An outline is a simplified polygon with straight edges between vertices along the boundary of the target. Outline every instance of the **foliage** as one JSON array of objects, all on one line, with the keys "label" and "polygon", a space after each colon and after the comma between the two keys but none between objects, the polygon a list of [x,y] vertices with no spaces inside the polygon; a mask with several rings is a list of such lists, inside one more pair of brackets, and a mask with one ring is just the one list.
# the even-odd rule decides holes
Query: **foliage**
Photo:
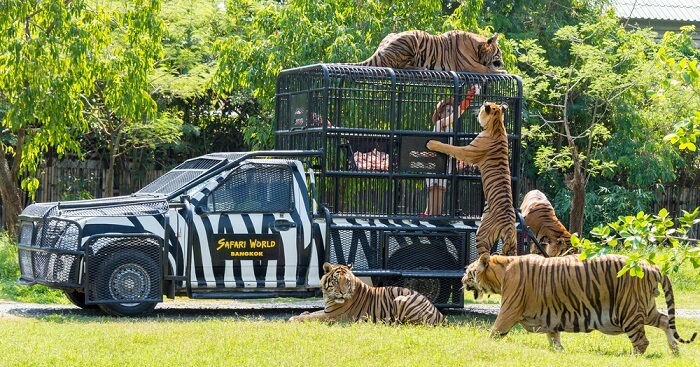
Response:
[{"label": "foliage", "polygon": [[610,138],[613,126],[609,115],[616,109],[615,100],[635,86],[634,82],[640,72],[647,69],[648,54],[653,47],[651,38],[644,32],[628,33],[621,29],[615,17],[607,16],[594,23],[584,23],[577,26],[567,26],[560,28],[555,37],[573,56],[565,66],[558,66],[550,63],[544,49],[534,39],[520,42],[522,52],[518,60],[530,71],[524,77],[524,89],[529,102],[530,122],[526,137],[530,142],[545,141],[539,148],[535,164],[542,171],[552,168],[567,170],[573,165],[570,147],[565,144],[560,146],[549,143],[560,137],[567,137],[563,127],[568,121],[571,128],[571,138],[576,140],[583,159],[594,176],[613,169],[614,163],[595,155]]},{"label": "foliage", "polygon": [[392,32],[398,32],[410,29],[420,29],[435,34],[452,29],[459,29],[481,32],[476,21],[482,1],[463,2],[448,15],[444,14],[441,1],[431,0],[404,2],[341,0],[332,2],[316,0],[293,0],[286,2],[242,0],[231,0],[226,3],[227,15],[236,34],[217,43],[217,49],[219,53],[218,68],[212,80],[212,86],[218,93],[229,94],[235,91],[249,93],[261,103],[263,112],[243,125],[246,141],[253,149],[266,148],[272,145],[272,130],[271,126],[276,77],[281,70],[315,63],[352,62],[364,60],[372,54],[383,37]]},{"label": "foliage", "polygon": [[[690,238],[688,234],[691,228],[699,222],[700,206],[692,212],[684,212],[676,224],[664,208],[655,215],[646,214],[640,211],[636,215],[620,216],[617,221],[596,227],[591,231],[591,235],[596,238],[597,243],[585,238],[572,237],[572,244],[580,248],[582,259],[596,257],[607,253],[624,251],[628,256],[627,265],[618,273],[619,277],[629,271],[631,276],[643,277],[643,273],[639,263],[643,261],[660,266],[662,273],[667,274],[677,272],[683,263],[687,261],[691,263],[695,269],[700,268],[700,247],[697,247],[697,239]],[[660,251],[666,246],[672,251]]]},{"label": "foliage", "polygon": [[528,125],[523,134],[534,163],[541,173],[550,170],[558,170],[567,177],[567,185],[572,191],[570,230],[578,233],[583,227],[585,186],[592,178],[612,177],[617,167],[617,163],[605,154],[611,146],[626,143],[609,140],[618,130],[614,116],[619,108],[630,102],[625,98],[639,89],[646,89],[644,83],[651,79],[640,78],[639,74],[651,76],[651,60],[655,47],[648,31],[640,30],[628,32],[619,24],[616,17],[609,13],[594,21],[561,27],[555,32],[554,41],[571,56],[560,65],[554,64],[543,47],[536,40],[523,40],[518,43],[521,51],[518,59],[527,72],[522,78],[528,105]]},{"label": "foliage", "polygon": [[49,288],[41,285],[37,285],[29,287],[19,285],[18,281],[20,274],[18,263],[18,256],[16,244],[12,241],[6,233],[0,236],[0,298],[24,302],[45,303],[68,303],[61,291]]},{"label": "foliage", "polygon": [[159,113],[156,102],[151,95],[149,73],[156,62],[162,58],[162,41],[164,26],[159,17],[161,7],[159,0],[150,1],[122,2],[118,5],[111,3],[106,10],[111,16],[109,39],[109,53],[100,59],[100,71],[95,92],[86,101],[86,110],[90,117],[92,130],[107,143],[105,150],[109,156],[108,172],[104,188],[104,196],[112,196],[116,157],[136,149],[153,148],[157,145],[170,143],[179,140],[182,121],[178,115],[167,111]]},{"label": "foliage", "polygon": [[29,1],[3,3],[3,10],[0,14],[0,21],[3,25],[0,35],[0,96],[9,102],[9,108],[2,121],[2,127],[17,135],[22,135],[17,146],[4,145],[6,151],[19,157],[19,173],[26,177],[21,186],[32,193],[38,188],[38,182],[35,175],[45,153],[53,149],[61,156],[69,152],[81,152],[76,136],[88,130],[88,124],[83,113],[82,97],[91,91],[101,69],[96,56],[106,53],[107,32],[104,26],[106,20],[104,14],[90,10],[87,1],[51,2],[33,0]]},{"label": "foliage", "polygon": [[[170,167],[194,156],[221,151],[246,151],[250,149],[243,140],[243,125],[250,119],[254,119],[261,115],[259,104],[248,94],[236,90],[229,96],[221,96],[211,91],[209,84],[217,66],[218,53],[214,49],[216,41],[231,36],[233,31],[226,17],[225,2],[216,0],[201,0],[193,1],[175,0],[163,3],[160,15],[166,28],[162,42],[164,57],[158,61],[150,75],[149,81],[153,87],[152,93],[158,104],[160,111],[166,111],[182,120],[179,139],[160,142],[155,149],[140,149],[139,162],[143,170],[161,166]],[[135,157],[132,150],[126,153],[131,158]]]},{"label": "foliage", "polygon": [[[664,36],[656,56],[656,68],[659,72],[645,92],[646,104],[636,109],[640,117],[646,121],[639,130],[643,137],[637,140],[644,142],[644,146],[657,146],[656,154],[645,156],[642,150],[642,159],[648,169],[635,171],[645,174],[656,171],[661,182],[674,182],[683,187],[690,187],[696,183],[700,157],[695,150],[698,131],[700,124],[700,75],[697,63],[700,58],[700,52],[693,44],[692,27],[684,27],[679,33],[667,32]],[[665,166],[665,170],[658,170],[659,165]]]},{"label": "foliage", "polygon": [[206,96],[207,89],[206,85],[215,71],[217,56],[213,48],[216,40],[228,36],[230,32],[226,19],[223,2],[214,0],[201,0],[197,1],[183,0],[172,0],[163,3],[159,18],[164,22],[164,33],[161,41],[164,57],[158,61],[150,76],[150,81],[153,85],[156,94],[168,104],[175,100],[191,100],[197,97]]},{"label": "foliage", "polygon": [[57,183],[59,190],[62,194],[60,200],[64,201],[88,199],[92,199],[93,197],[92,193],[96,191],[96,188],[99,181],[99,178],[96,173],[90,171],[90,175],[75,175],[70,173],[65,176]]},{"label": "foliage", "polygon": [[668,45],[677,43],[686,44],[691,40],[690,33],[695,28],[686,28],[681,35],[669,35],[664,46],[659,51],[659,57],[665,70],[668,74],[668,78],[664,79],[655,90],[649,92],[659,104],[670,104],[675,112],[675,123],[671,132],[664,137],[664,141],[669,141],[672,145],[677,146],[680,151],[688,151],[697,159],[697,138],[700,133],[700,68],[698,64],[700,54],[697,50],[690,56],[686,56],[679,52],[678,48],[674,49]]},{"label": "foliage", "polygon": [[[684,211],[675,222],[666,209],[661,209],[657,215],[650,215],[638,210],[636,215],[620,216],[617,221],[596,227],[590,234],[598,240],[578,239],[573,240],[582,248],[582,257],[587,258],[613,251],[625,250],[631,252],[628,263],[621,273],[629,272],[634,276],[642,276],[641,269],[638,264],[643,261],[659,265],[664,273],[676,272],[684,262],[690,262],[694,268],[700,268],[700,250],[697,246],[697,239],[690,238],[688,234],[691,228],[699,222],[700,207],[690,212]],[[690,42],[689,34],[669,34],[658,52],[659,59],[666,76],[647,93],[652,99],[651,109],[682,120],[673,126],[673,131],[665,136],[662,140],[669,142],[689,158],[687,166],[695,167],[696,138],[700,124],[700,115],[697,111],[700,106],[700,75],[696,56],[684,57],[683,48],[676,45]],[[666,246],[672,251],[661,251]],[[669,44],[676,44],[675,48],[670,48]],[[680,56],[680,62],[675,58]]]},{"label": "foliage", "polygon": [[504,34],[513,39],[519,40],[534,39],[538,40],[538,44],[544,49],[551,64],[556,65],[561,65],[566,63],[570,56],[567,49],[562,49],[560,41],[556,38],[555,34],[561,27],[586,22],[595,22],[603,11],[603,7],[608,1],[588,0],[584,1],[574,0],[553,1],[549,0],[511,0],[507,1],[495,0],[484,0],[481,15],[482,23],[490,25],[494,31]]},{"label": "foliage", "polygon": [[[615,218],[640,211],[644,211],[653,206],[657,198],[656,193],[640,189],[630,189],[617,185],[606,186],[608,182],[600,182],[593,180],[592,188],[586,191],[586,210],[584,216],[584,228],[593,228],[603,223],[609,222],[611,218]],[[551,194],[545,193],[550,200],[560,221],[566,224],[569,220],[569,213],[571,209],[571,191],[565,188],[561,188],[552,192]]]}]

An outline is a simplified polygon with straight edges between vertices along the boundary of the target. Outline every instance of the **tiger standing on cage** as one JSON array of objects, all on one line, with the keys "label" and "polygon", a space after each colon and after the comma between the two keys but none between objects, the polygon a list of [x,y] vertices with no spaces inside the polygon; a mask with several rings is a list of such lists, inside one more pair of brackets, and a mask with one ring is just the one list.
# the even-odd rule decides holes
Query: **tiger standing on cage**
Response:
[{"label": "tiger standing on cage", "polygon": [[[531,190],[525,196],[521,204],[520,209],[525,225],[531,229],[537,240],[544,248],[548,256],[554,257],[577,252],[571,243],[571,235],[557,217],[553,207],[545,195],[540,190]],[[534,242],[531,246],[531,253],[540,253]]]},{"label": "tiger standing on cage", "polygon": [[307,312],[291,317],[288,321],[308,321],[312,320],[345,322],[350,321],[357,321],[380,322],[395,324],[407,323],[414,324],[439,325],[445,323],[445,318],[439,311],[426,297],[415,291],[401,287],[372,287],[364,283],[352,273],[352,265],[333,265],[327,262],[323,266],[324,274],[321,279],[321,287],[325,305],[324,309],[311,313]]},{"label": "tiger standing on cage", "polygon": [[[611,335],[625,334],[629,337],[635,353],[644,353],[649,343],[645,333],[645,325],[657,327],[665,332],[668,345],[674,354],[678,352],[678,342],[689,343],[695,339],[697,332],[688,340],[681,339],[675,327],[675,306],[673,290],[669,277],[662,274],[658,266],[639,263],[643,272],[642,278],[626,274],[618,277],[618,273],[626,264],[626,257],[618,255],[606,255],[593,259],[581,260],[575,255],[547,258],[537,255],[511,256],[490,255],[486,253],[467,267],[462,282],[466,291],[473,291],[476,300],[484,294],[501,294],[501,304],[499,313],[491,330],[490,337],[506,335],[512,327],[519,323],[529,332],[546,333],[552,348],[562,350],[560,332],[588,332],[595,330]],[[668,315],[658,312],[655,300],[659,293],[658,284],[663,288]]]},{"label": "tiger standing on cage", "polygon": [[506,255],[515,255],[517,250],[517,243],[515,223],[515,210],[513,204],[509,160],[508,139],[504,123],[504,116],[507,105],[485,101],[479,110],[478,121],[483,130],[468,146],[456,146],[432,140],[428,141],[426,147],[430,150],[447,154],[467,163],[475,164],[480,170],[485,199],[488,204],[482,215],[481,222],[476,233],[476,248],[479,254],[488,253],[493,246],[499,239],[503,241],[503,248],[502,253]]},{"label": "tiger standing on cage", "polygon": [[[437,179],[429,178],[425,180],[428,191],[428,202],[424,215],[441,215],[442,213],[444,194],[447,188],[446,179]],[[433,132],[451,132],[454,118],[454,98],[451,97],[439,102],[431,118],[433,126]],[[457,118],[461,117],[474,99],[480,92],[480,87],[474,84],[467,92],[464,100],[458,105]],[[448,174],[451,167],[451,161],[447,160]]]},{"label": "tiger standing on cage", "polygon": [[439,70],[482,73],[505,73],[501,50],[498,45],[498,33],[488,38],[469,32],[455,30],[446,32],[440,35],[432,35],[424,31],[416,30],[411,30],[398,33],[390,33],[382,40],[374,54],[364,61],[351,64],[363,66],[386,67],[400,69],[412,69]]}]

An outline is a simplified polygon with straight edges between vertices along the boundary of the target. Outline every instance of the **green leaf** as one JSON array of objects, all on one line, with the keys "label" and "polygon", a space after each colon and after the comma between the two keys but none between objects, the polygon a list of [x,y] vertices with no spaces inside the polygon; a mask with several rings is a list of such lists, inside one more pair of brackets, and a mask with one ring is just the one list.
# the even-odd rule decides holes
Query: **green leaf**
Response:
[{"label": "green leaf", "polygon": [[642,267],[637,264],[636,264],[630,268],[630,275],[635,277],[642,278],[644,277],[644,273]]},{"label": "green leaf", "polygon": [[[683,73],[682,76],[683,79],[685,83],[689,84],[693,81],[692,80],[691,76],[687,73]],[[688,59],[682,59],[685,61]]]},{"label": "green leaf", "polygon": [[688,150],[693,152],[696,151],[696,145],[693,143],[689,141],[684,141],[686,142],[682,142],[679,146],[679,149],[684,150]]}]

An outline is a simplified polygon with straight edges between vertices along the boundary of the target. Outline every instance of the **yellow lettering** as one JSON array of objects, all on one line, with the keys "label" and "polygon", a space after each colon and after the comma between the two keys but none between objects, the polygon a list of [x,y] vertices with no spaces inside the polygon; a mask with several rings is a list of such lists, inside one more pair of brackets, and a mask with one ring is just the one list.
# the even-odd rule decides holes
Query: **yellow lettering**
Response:
[{"label": "yellow lettering", "polygon": [[221,249],[221,248],[226,246],[226,244],[227,240],[226,242],[223,238],[218,241],[218,243],[219,245],[216,250],[217,250],[217,251]]},{"label": "yellow lettering", "polygon": [[230,253],[232,257],[244,257],[248,256],[257,257],[263,257],[263,252],[257,251],[233,251]]},{"label": "yellow lettering", "polygon": [[228,249],[245,249],[246,247],[246,241],[227,241],[223,239],[221,239],[217,242],[218,244],[217,251],[223,248]]},{"label": "yellow lettering", "polygon": [[274,248],[276,245],[276,241],[266,241],[254,240],[250,240],[250,247],[251,249],[258,248]]}]

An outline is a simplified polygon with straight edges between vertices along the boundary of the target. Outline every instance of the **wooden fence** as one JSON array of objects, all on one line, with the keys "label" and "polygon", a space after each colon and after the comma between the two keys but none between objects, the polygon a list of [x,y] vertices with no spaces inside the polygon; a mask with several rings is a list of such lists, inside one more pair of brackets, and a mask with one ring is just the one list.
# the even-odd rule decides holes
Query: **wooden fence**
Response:
[{"label": "wooden fence", "polygon": [[[45,167],[40,174],[40,186],[36,193],[35,200],[39,202],[61,201],[90,198],[102,198],[107,175],[107,170],[103,168],[101,162],[96,160],[80,161],[68,160],[56,161],[52,166]],[[167,172],[167,170],[152,170],[141,174],[128,169],[117,169],[115,172],[114,185],[111,196],[128,195],[138,190]]]},{"label": "wooden fence", "polygon": [[[662,208],[666,208],[674,218],[680,217],[684,211],[691,212],[696,208],[700,206],[700,187],[682,187],[674,185],[664,185],[655,189],[655,193],[658,199],[649,211],[648,214],[657,214]],[[537,189],[536,182],[527,180],[520,184],[519,190],[521,199],[529,190]],[[696,225],[689,234],[692,238],[700,238],[700,226]],[[516,202],[516,207],[519,207],[520,203]],[[610,218],[611,222],[618,218]],[[568,223],[563,224],[568,227]]]},{"label": "wooden fence", "polygon": [[[44,167],[40,175],[40,187],[36,194],[35,201],[42,202],[62,201],[87,198],[103,198],[103,189],[107,171],[103,167],[101,162],[96,160],[80,161],[68,160],[54,161],[52,166]],[[657,189],[656,193],[659,199],[652,209],[652,213],[657,213],[662,208],[666,208],[675,217],[680,216],[683,210],[691,211],[700,205],[700,191],[699,187],[689,188],[668,185],[662,188]],[[113,196],[122,195],[128,195],[138,190],[167,172],[167,170],[153,170],[141,173],[128,169],[118,169],[115,173]],[[521,197],[528,191],[536,188],[536,182],[521,182],[520,189]],[[691,234],[693,238],[699,238],[700,230],[697,225]],[[0,223],[4,225],[5,211],[0,205]],[[31,200],[25,196],[23,204],[26,206]]]}]

